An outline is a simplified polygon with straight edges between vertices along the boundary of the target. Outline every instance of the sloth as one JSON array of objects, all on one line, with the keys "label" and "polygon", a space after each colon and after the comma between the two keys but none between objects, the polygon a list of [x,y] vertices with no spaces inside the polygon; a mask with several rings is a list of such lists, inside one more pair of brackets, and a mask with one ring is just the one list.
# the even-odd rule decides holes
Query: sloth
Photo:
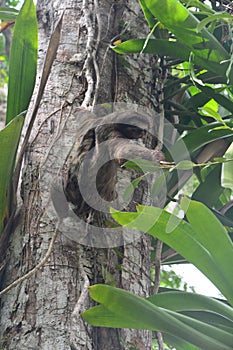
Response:
[{"label": "sloth", "polygon": [[[63,176],[63,188],[67,201],[71,204],[75,214],[90,223],[90,213],[92,217],[92,221],[98,221],[102,225],[108,215],[104,214],[110,210],[106,208],[106,204],[117,198],[116,184],[118,180],[118,172],[126,160],[138,158],[148,160],[157,164],[164,159],[164,154],[160,151],[148,147],[155,147],[157,142],[156,137],[148,131],[153,130],[155,122],[151,116],[133,111],[119,112],[115,112],[102,117],[92,115],[79,110],[77,119],[82,126],[78,132],[76,140],[67,157],[62,170]],[[104,207],[107,210],[97,210]]]}]

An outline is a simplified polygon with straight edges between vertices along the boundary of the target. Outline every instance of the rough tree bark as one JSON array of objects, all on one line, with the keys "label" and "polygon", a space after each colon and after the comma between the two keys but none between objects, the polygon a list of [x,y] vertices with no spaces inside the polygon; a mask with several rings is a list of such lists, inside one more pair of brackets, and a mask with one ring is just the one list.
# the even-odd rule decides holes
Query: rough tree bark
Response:
[{"label": "rough tree bark", "polygon": [[[58,53],[42,100],[26,157],[22,179],[20,208],[17,225],[10,238],[5,258],[7,265],[1,289],[31,269],[42,259],[46,252],[57,223],[57,216],[52,216],[49,205],[51,187],[60,171],[67,200],[74,206],[73,210],[89,225],[106,226],[106,217],[86,204],[81,205],[75,175],[86,149],[89,151],[98,138],[111,140],[110,155],[114,160],[103,167],[99,179],[105,179],[98,189],[104,200],[113,200],[116,196],[115,185],[129,180],[133,173],[119,169],[127,152],[129,157],[133,149],[147,159],[158,159],[158,154],[129,140],[143,138],[146,133],[148,120],[153,123],[153,118],[143,119],[137,105],[143,106],[155,111],[157,107],[155,76],[156,57],[140,55],[120,58],[114,54],[108,45],[119,35],[130,37],[143,36],[147,34],[142,13],[137,1],[91,0],[38,0],[37,11],[39,26],[39,61],[38,76],[40,76],[41,68],[50,36],[58,19],[64,10],[62,36]],[[103,349],[151,349],[152,336],[150,332],[129,330],[96,329],[84,324],[79,314],[91,305],[91,301],[81,294],[84,287],[85,277],[91,283],[112,283],[142,296],[147,296],[150,292],[151,283],[149,263],[150,249],[150,240],[145,235],[130,243],[113,249],[101,248],[101,244],[76,242],[63,235],[61,225],[52,254],[46,264],[30,278],[3,296],[1,300],[1,323],[0,348],[7,349],[34,350]],[[114,116],[108,104],[92,113],[91,107],[110,102],[130,103],[134,104],[130,118],[139,119],[141,128],[136,128],[136,135],[132,137],[135,130],[130,127],[127,135],[123,121],[114,126]],[[127,208],[134,209],[135,202],[150,203],[149,192],[142,186],[135,194],[133,199]],[[99,127],[98,117],[107,118],[105,114],[111,114],[111,126]],[[147,145],[148,149],[154,147],[154,138],[147,137]],[[117,113],[124,117],[124,105],[118,105]],[[55,202],[59,202],[60,188],[55,190]],[[66,148],[57,148],[61,139]],[[81,226],[79,235],[83,235]],[[62,208],[62,216],[66,209]]]}]

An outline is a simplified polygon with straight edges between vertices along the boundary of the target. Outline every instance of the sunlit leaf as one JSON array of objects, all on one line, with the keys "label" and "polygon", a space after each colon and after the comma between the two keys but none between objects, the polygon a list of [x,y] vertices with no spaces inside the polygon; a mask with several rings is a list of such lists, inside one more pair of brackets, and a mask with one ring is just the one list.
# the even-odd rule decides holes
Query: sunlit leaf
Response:
[{"label": "sunlit leaf", "polygon": [[[164,1],[156,0],[145,0],[145,4],[149,11],[168,29],[178,38],[178,40],[190,48],[194,55],[206,61],[206,66],[212,71],[211,63],[217,63],[229,59],[229,55],[222,45],[218,41],[206,28],[202,28],[201,32],[197,33],[196,29],[200,22],[194,15],[177,0],[168,0]],[[231,71],[231,75],[229,79],[231,83],[233,79],[233,74]],[[227,66],[225,63],[224,68],[226,77]]]},{"label": "sunlit leaf", "polygon": [[[160,54],[165,56],[169,56],[175,58],[183,58],[184,60],[188,60],[190,52],[189,48],[179,42],[175,41],[171,41],[163,39],[149,39],[146,46],[143,51],[145,53],[156,54]],[[145,45],[145,39],[133,39],[121,43],[112,49],[119,54],[134,53],[140,53]]]},{"label": "sunlit leaf", "polygon": [[172,292],[159,293],[148,298],[147,300],[160,307],[179,312],[182,311],[201,311],[206,312],[208,311],[215,314],[220,316],[220,318],[225,318],[226,324],[233,326],[233,308],[224,303],[212,298],[199,294],[187,292],[177,291],[170,291]]},{"label": "sunlit leaf", "polygon": [[159,307],[155,304],[132,294],[124,290],[105,285],[94,285],[89,288],[91,298],[97,302],[102,304],[86,311],[82,315],[85,321],[95,326],[101,326],[117,328],[131,328],[140,329],[159,330],[165,333],[171,334],[177,337],[202,348],[206,350],[218,350],[221,345],[221,349],[230,350],[233,339],[233,335],[221,329],[194,319],[192,318],[164,308]]},{"label": "sunlit leaf", "polygon": [[43,67],[40,82],[38,87],[34,105],[31,114],[30,122],[29,123],[26,134],[23,141],[21,149],[16,166],[14,174],[15,187],[17,188],[18,181],[20,173],[24,153],[31,134],[31,133],[37,113],[43,94],[54,60],[56,56],[59,44],[62,26],[62,23],[64,12],[63,12],[58,21],[51,36],[48,47]]},{"label": "sunlit leaf", "polygon": [[209,86],[198,85],[198,88],[201,90],[208,96],[215,100],[218,104],[222,106],[232,113],[233,113],[233,102],[225,96],[224,95],[217,92],[212,88]]},{"label": "sunlit leaf", "polygon": [[36,75],[37,61],[38,31],[37,26],[36,9],[33,0],[26,0],[18,16],[15,24],[10,53],[9,72],[8,97],[7,98],[7,113],[6,124],[10,122],[14,117],[27,109],[31,98],[34,87]]},{"label": "sunlit leaf", "polygon": [[210,107],[206,106],[202,106],[204,107],[200,108],[200,111],[206,115],[211,117],[215,119],[216,120],[220,121],[220,122],[224,123],[224,122],[221,116],[220,115],[220,114]]},{"label": "sunlit leaf", "polygon": [[18,12],[19,11],[13,8],[7,7],[0,7],[0,19],[4,21],[13,21],[17,18]]},{"label": "sunlit leaf", "polygon": [[180,254],[187,260],[193,264],[213,282],[232,305],[233,303],[233,298],[232,294],[233,286],[232,271],[231,266],[233,266],[233,246],[227,232],[211,211],[201,203],[193,201],[189,201],[182,199],[182,205],[183,209],[190,222],[186,222],[159,208],[138,206],[137,213],[123,213],[112,211],[112,215],[115,220],[121,224],[140,231],[148,232],[148,233],[164,242]]}]

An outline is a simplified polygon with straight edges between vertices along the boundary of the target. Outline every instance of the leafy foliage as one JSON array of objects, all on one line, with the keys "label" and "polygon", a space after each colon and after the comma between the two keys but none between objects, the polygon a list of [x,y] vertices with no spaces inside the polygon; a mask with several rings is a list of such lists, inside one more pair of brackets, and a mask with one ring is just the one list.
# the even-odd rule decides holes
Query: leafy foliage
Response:
[{"label": "leafy foliage", "polygon": [[[96,326],[139,328],[162,331],[166,342],[182,350],[213,349],[231,349],[233,345],[232,326],[233,286],[232,282],[233,250],[231,235],[233,225],[232,202],[232,186],[233,180],[232,159],[233,126],[232,122],[233,104],[232,95],[233,71],[232,67],[233,59],[232,14],[225,10],[231,7],[219,7],[216,2],[212,1],[212,9],[202,1],[154,0],[139,0],[149,28],[147,37],[127,40],[113,47],[114,51],[120,54],[154,54],[162,57],[160,69],[166,69],[167,75],[163,90],[163,98],[164,117],[173,123],[181,135],[169,150],[164,147],[167,163],[162,165],[169,195],[168,202],[189,179],[193,170],[199,183],[190,195],[196,200],[181,199],[181,208],[185,214],[185,221],[160,208],[138,206],[136,213],[112,212],[114,219],[121,225],[146,232],[155,238],[162,240],[167,248],[171,247],[178,252],[180,257],[193,264],[209,278],[223,294],[230,305],[205,297],[190,293],[160,293],[145,300],[113,287],[97,285],[90,287],[90,296],[101,305],[84,312],[83,316],[86,321]],[[141,163],[148,172],[156,171],[153,166],[137,159],[127,162],[126,166],[137,170]],[[182,141],[186,145],[189,155],[180,153]],[[180,154],[176,164],[172,164],[172,154]],[[126,190],[131,194],[139,181]],[[173,116],[178,116],[179,122]],[[180,175],[178,181],[177,170]],[[153,301],[153,305],[148,304]]]},{"label": "leafy foliage", "polygon": [[33,1],[26,0],[17,18],[15,25],[12,42],[9,66],[9,76],[8,91],[6,124],[20,113],[26,110],[29,104],[34,87],[36,74],[37,62],[37,39],[38,35],[36,13]]},{"label": "leafy foliage", "polygon": [[[127,292],[107,286],[98,285],[90,287],[90,294],[93,299],[102,304],[83,313],[83,318],[93,325],[97,326],[139,328],[162,331],[166,334],[171,335],[182,339],[204,349],[230,349],[233,341],[232,334],[233,311],[231,307],[221,302],[195,294],[184,292],[171,292],[155,295],[146,300],[135,296]],[[137,213],[113,212],[113,216],[116,221],[125,226],[146,232],[162,240],[199,268],[223,293],[231,305],[233,305],[232,292],[233,287],[232,282],[233,245],[223,225],[215,218],[214,214],[201,203],[183,198],[181,205],[185,211],[189,222],[185,222],[161,209],[153,207],[139,207]],[[223,249],[215,249],[219,246]],[[147,302],[153,302],[153,306]]]},{"label": "leafy foliage", "polygon": [[[15,119],[24,115],[30,102],[35,82],[38,38],[37,37],[37,28],[36,9],[33,0],[25,0],[24,4],[17,18],[14,33],[11,49],[9,84],[8,93],[7,116],[6,120],[7,126],[13,124]],[[7,174],[7,183],[0,181],[0,200],[8,206],[2,209],[3,217],[0,216],[0,233],[4,229],[9,219],[14,217],[14,213],[16,206],[16,201],[15,197],[17,189],[23,157],[34,123],[35,119],[48,77],[54,60],[56,55],[60,39],[63,15],[61,15],[52,34],[50,39],[39,85],[31,115],[30,121],[21,147],[16,165],[15,164],[15,158],[23,123],[17,126],[19,133],[17,138],[12,139],[12,148],[16,150],[14,157],[10,157],[12,149],[7,149],[4,153],[2,160],[0,178],[4,178],[5,171],[10,169]],[[3,134],[1,148],[7,143]],[[6,163],[7,155],[7,151],[9,155],[8,161]],[[0,133],[5,133],[3,129]],[[28,33],[28,29],[32,30]],[[4,216],[6,212],[8,216]],[[9,165],[9,158],[11,162]]]},{"label": "leafy foliage", "polygon": [[23,124],[24,120],[24,116],[18,116],[10,123],[0,132],[0,147],[1,145],[0,161],[1,166],[0,173],[0,180],[1,178],[0,187],[0,192],[1,204],[0,208],[1,228],[5,226],[11,214],[13,208],[12,197],[11,192],[12,194],[12,173],[16,155],[18,145],[18,141],[20,137]]},{"label": "leafy foliage", "polygon": [[[0,219],[0,233],[6,225],[12,213],[14,203],[14,192],[12,179],[18,145],[24,120],[24,116],[18,116],[28,108],[34,87],[36,74],[37,58],[37,30],[36,9],[33,0],[25,0],[24,4],[16,20],[11,48],[9,67],[9,80],[8,89],[6,127],[0,133],[1,164],[0,173],[0,200],[1,204]],[[17,12],[8,8],[0,13],[11,13],[15,16]]]}]

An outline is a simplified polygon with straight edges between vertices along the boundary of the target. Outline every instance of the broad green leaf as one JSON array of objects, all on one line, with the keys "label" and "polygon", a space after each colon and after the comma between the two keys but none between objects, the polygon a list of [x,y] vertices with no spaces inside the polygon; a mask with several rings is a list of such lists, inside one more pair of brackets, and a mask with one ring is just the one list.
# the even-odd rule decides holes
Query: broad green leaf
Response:
[{"label": "broad green leaf", "polygon": [[[176,59],[180,59],[185,61],[189,61],[191,51],[189,47],[179,41],[174,41],[162,39],[149,39],[145,45],[146,39],[133,39],[121,43],[113,48],[114,51],[120,54],[140,53],[141,52],[151,54],[157,54],[163,56],[167,56]],[[221,64],[219,62],[209,61],[209,60],[196,55],[193,55],[193,63],[198,65],[209,70],[219,77],[224,77],[223,83],[227,81],[226,74],[229,65],[228,62]]]},{"label": "broad green leaf", "polygon": [[203,106],[206,106],[212,108],[216,113],[218,110],[218,108],[219,106],[217,102],[209,96],[203,92],[199,92],[189,98],[185,104],[185,108],[186,107],[190,109],[198,111],[199,108]]},{"label": "broad green leaf", "polygon": [[91,298],[102,304],[86,311],[82,315],[85,321],[95,326],[101,326],[119,328],[131,328],[142,329],[157,330],[174,335],[206,350],[212,350],[221,348],[230,350],[233,339],[233,335],[216,327],[208,325],[204,323],[191,318],[157,306],[146,300],[132,294],[124,290],[104,285],[94,285],[89,288]]},{"label": "broad green leaf", "polygon": [[212,171],[208,174],[203,182],[197,187],[192,196],[192,199],[198,201],[202,202],[206,205],[210,207],[216,207],[216,204],[219,199],[219,197],[223,191],[223,189],[220,183],[221,171],[221,164],[217,164]]},{"label": "broad green leaf", "polygon": [[138,230],[146,232],[164,242],[184,257],[188,261],[192,263],[210,279],[228,300],[233,305],[233,281],[232,277],[233,255],[233,246],[225,229],[210,210],[200,203],[193,201],[188,202],[182,201],[183,209],[190,219],[191,223],[186,222],[159,208],[138,206],[138,213],[122,213],[112,211],[112,215],[115,220],[122,225]]},{"label": "broad green leaf", "polygon": [[[149,39],[146,46],[143,51],[145,53],[154,54],[158,54],[175,58],[181,58],[185,60],[189,60],[190,49],[183,44],[177,41],[171,41],[163,39]],[[113,48],[114,51],[120,54],[140,53],[145,45],[145,39],[133,39],[121,43]]]},{"label": "broad green leaf", "polygon": [[175,291],[159,293],[146,299],[156,305],[160,307],[179,312],[182,311],[202,311],[206,312],[208,311],[217,315],[218,315],[226,320],[226,324],[233,326],[233,308],[224,303],[212,298],[202,295],[194,293]]},{"label": "broad green leaf", "polygon": [[37,32],[38,32],[37,28],[36,9],[33,0],[25,0],[24,4],[16,20],[11,46],[9,66],[9,82],[8,87],[7,112],[6,125],[16,116],[27,109],[29,104],[34,87],[36,74],[37,62]]},{"label": "broad green leaf", "polygon": [[209,253],[214,261],[216,275],[223,275],[216,285],[220,289],[220,283],[224,295],[228,298],[233,306],[233,293],[232,295],[233,287],[232,271],[233,261],[233,244],[225,228],[210,210],[203,204],[199,202],[191,200],[187,198],[182,198],[181,202],[181,206],[185,211],[186,216],[195,233],[195,238]]},{"label": "broad green leaf", "polygon": [[1,233],[7,222],[11,214],[12,208],[11,195],[12,187],[12,175],[14,167],[16,154],[19,140],[24,120],[24,116],[18,116],[11,122],[2,130],[0,132],[0,165],[1,163],[0,172],[0,227],[0,233]]},{"label": "broad green leaf", "polygon": [[17,188],[19,176],[24,154],[34,123],[37,113],[43,94],[46,85],[51,69],[53,63],[56,56],[59,44],[62,26],[62,23],[64,12],[63,12],[55,27],[54,31],[51,36],[48,47],[43,67],[40,82],[38,87],[34,105],[31,115],[30,121],[23,141],[19,155],[14,174],[14,179],[16,189]]},{"label": "broad green leaf", "polygon": [[216,327],[218,327],[224,331],[226,331],[228,333],[232,334],[233,324],[233,323],[224,317],[221,316],[212,312],[206,311],[201,311],[195,310],[193,311],[186,311],[180,312],[184,315],[188,316],[192,318]]},{"label": "broad green leaf", "polygon": [[200,347],[197,347],[192,344],[188,343],[183,340],[169,334],[167,334],[163,333],[163,338],[166,343],[171,346],[171,349],[176,348],[174,349],[185,350],[200,350]]},{"label": "broad green leaf", "polygon": [[17,18],[18,12],[19,11],[13,8],[7,7],[0,7],[0,19],[4,21],[13,21]]},{"label": "broad green leaf", "polygon": [[[187,132],[185,136],[177,140],[173,146],[166,153],[166,157],[167,161],[176,159],[176,163],[177,161],[187,158],[187,154],[184,148],[184,143],[188,150],[190,155],[195,157],[197,151],[206,145],[212,143],[210,142],[228,138],[231,142],[233,135],[233,133],[231,129],[233,126],[232,120],[225,120],[226,125],[227,123],[227,128],[223,127],[220,122],[214,122],[195,129],[189,132]],[[177,188],[177,178],[176,173],[172,173],[170,178],[168,179],[167,186],[169,195],[172,196],[176,193]],[[186,182],[189,177],[186,170],[182,172],[184,173],[179,173],[179,187]],[[216,146],[218,148],[218,143],[213,142],[209,147],[208,152],[210,155],[211,153],[216,154]]]},{"label": "broad green leaf", "polygon": [[150,12],[181,41],[187,46],[191,48],[192,52],[203,58],[208,59],[211,61],[219,62],[224,57],[228,57],[228,54],[223,47],[211,33],[205,28],[201,29],[201,33],[197,33],[196,29],[200,22],[194,15],[177,0],[165,0],[162,2],[158,0],[145,0],[145,3]]},{"label": "broad green leaf", "polygon": [[221,180],[221,185],[225,188],[229,188],[233,189],[233,143],[231,143],[224,156],[227,159],[231,159],[231,161],[223,163],[222,165]]},{"label": "broad green leaf", "polygon": [[[202,28],[201,32],[197,34],[196,29],[200,22],[194,15],[177,0],[166,0],[162,1],[158,0],[145,0],[145,4],[149,11],[168,29],[177,37],[179,41],[183,43],[190,48],[194,55],[202,59],[206,60],[206,68],[213,69],[209,63],[218,63],[220,67],[219,62],[230,59],[229,55],[222,45],[218,41],[206,28]],[[233,74],[231,71],[230,82],[233,80]],[[227,66],[224,66],[226,77]]]}]

